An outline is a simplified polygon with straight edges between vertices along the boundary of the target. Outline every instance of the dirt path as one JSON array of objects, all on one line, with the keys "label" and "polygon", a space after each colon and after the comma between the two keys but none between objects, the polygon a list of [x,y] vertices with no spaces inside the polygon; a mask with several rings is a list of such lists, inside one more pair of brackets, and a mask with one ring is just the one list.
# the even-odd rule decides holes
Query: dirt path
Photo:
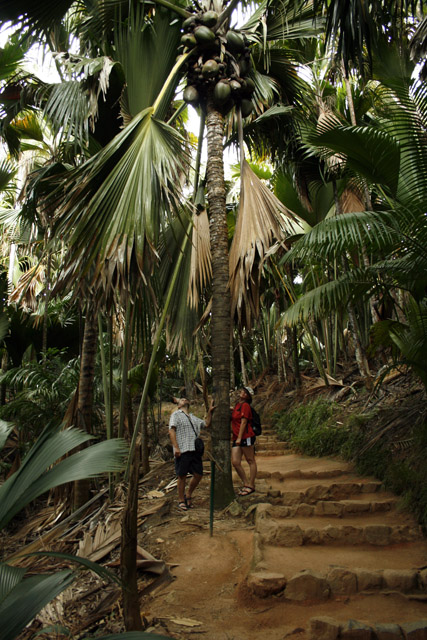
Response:
[{"label": "dirt path", "polygon": [[[427,638],[427,621],[415,636],[408,625],[427,618],[427,546],[411,516],[397,510],[394,496],[382,491],[379,482],[355,475],[349,465],[337,460],[309,458],[288,453],[280,456],[258,456],[259,476],[256,493],[249,497],[238,499],[225,514],[216,514],[213,537],[209,536],[209,479],[205,478],[195,498],[195,508],[184,514],[177,512],[175,500],[167,524],[146,530],[141,541],[169,563],[173,580],[154,591],[143,602],[144,614],[154,632],[166,634],[178,639],[202,637],[211,640],[281,639],[292,636],[302,640],[318,638],[404,638],[396,624],[403,626],[408,639]],[[375,628],[375,635],[356,629],[347,628],[350,618]],[[315,630],[311,619],[328,615],[327,629]]]}]

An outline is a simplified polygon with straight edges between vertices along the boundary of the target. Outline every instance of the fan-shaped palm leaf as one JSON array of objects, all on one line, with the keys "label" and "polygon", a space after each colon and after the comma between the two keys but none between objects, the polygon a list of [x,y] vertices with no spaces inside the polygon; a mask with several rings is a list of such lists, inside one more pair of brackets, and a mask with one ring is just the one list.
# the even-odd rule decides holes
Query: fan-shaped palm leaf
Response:
[{"label": "fan-shaped palm leaf", "polygon": [[241,182],[241,194],[238,218],[230,252],[229,266],[230,274],[230,284],[232,313],[244,306],[246,310],[246,322],[250,325],[250,314],[257,314],[259,298],[259,273],[255,272],[259,261],[263,261],[266,252],[270,247],[274,238],[280,241],[302,230],[302,225],[297,218],[288,208],[284,206],[260,179],[254,173],[245,160],[242,167]]},{"label": "fan-shaped palm leaf", "polygon": [[[153,14],[151,6],[148,16],[143,5],[137,5],[126,20],[116,28],[115,37],[117,59],[123,68],[126,79],[126,94],[129,113],[132,117],[153,104],[163,88],[165,81],[174,65],[181,36],[180,22],[176,21],[171,25],[172,14],[168,11],[161,9]],[[161,110],[157,110],[156,116],[161,119],[165,117],[177,83],[170,83],[162,104]]]},{"label": "fan-shaped palm leaf", "polygon": [[16,169],[10,161],[4,160],[0,160],[0,192],[3,192],[14,189],[12,182],[16,174]]},{"label": "fan-shaped palm leaf", "polygon": [[[167,339],[168,347],[172,350],[180,350],[184,344],[190,345],[193,341],[193,335],[199,319],[198,299],[203,287],[209,284],[211,271],[210,258],[209,231],[206,212],[200,213],[201,219],[196,212],[190,220],[184,211],[173,220],[162,236],[159,246],[159,277],[162,296],[165,297],[168,293],[171,280],[175,281],[173,289],[169,294],[171,296],[167,314]],[[178,273],[175,266],[180,265]]]},{"label": "fan-shaped palm leaf", "polygon": [[[176,207],[178,201],[177,188],[182,174],[187,168],[188,157],[182,136],[171,127],[155,119],[152,107],[143,111],[97,155],[75,172],[67,183],[67,193],[62,208],[57,232],[65,232],[70,239],[70,262],[74,262],[79,275],[86,275],[89,264],[96,261],[95,279],[104,266],[104,260],[117,256],[117,267],[126,277],[130,256],[135,252],[140,272],[144,272],[144,257],[147,251],[147,244],[152,247],[156,245],[162,218],[165,212]],[[90,229],[95,231],[87,236]]]}]

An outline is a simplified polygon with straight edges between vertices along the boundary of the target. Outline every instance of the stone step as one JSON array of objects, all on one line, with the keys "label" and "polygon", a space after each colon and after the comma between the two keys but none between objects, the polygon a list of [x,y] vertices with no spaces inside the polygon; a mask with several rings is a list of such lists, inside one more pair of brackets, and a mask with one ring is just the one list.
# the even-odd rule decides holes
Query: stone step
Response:
[{"label": "stone step", "polygon": [[274,442],[275,443],[282,442],[278,439],[276,434],[266,434],[263,432],[262,436],[257,436],[256,443],[258,445],[262,445],[268,443]]},{"label": "stone step", "polygon": [[289,450],[288,443],[282,442],[276,441],[278,442],[268,442],[260,444],[259,447],[256,443],[256,453],[258,454],[266,452],[271,453],[269,452],[274,452],[278,451],[282,453]]},{"label": "stone step", "polygon": [[343,481],[330,483],[314,484],[300,490],[293,490],[275,489],[274,484],[269,485],[268,491],[273,491],[277,499],[276,503],[288,506],[298,505],[303,503],[313,505],[320,501],[339,501],[349,499],[361,494],[374,494],[380,492],[383,483],[377,481],[347,482]]},{"label": "stone step", "polygon": [[[259,456],[257,461],[258,469],[258,478],[265,477],[270,477],[278,479],[281,477],[287,481],[292,478],[313,477],[321,477],[332,470],[338,473],[354,473],[354,465],[337,458],[318,459],[313,457],[305,456],[288,451],[272,460],[267,458],[264,462],[263,456]],[[360,475],[356,477],[360,481]]]},{"label": "stone step", "polygon": [[265,427],[263,424],[262,429],[262,433],[260,437],[266,436],[270,436],[278,438],[278,432],[273,428]]},{"label": "stone step", "polygon": [[310,619],[309,623],[310,625],[309,640],[321,640],[325,639],[330,640],[352,640],[355,638],[362,640],[425,640],[427,637],[427,619],[423,619],[415,621],[403,623],[382,623],[374,622],[366,625],[366,622],[351,619],[344,622],[328,616],[318,616]]},{"label": "stone step", "polygon": [[[382,499],[354,500],[328,501],[318,501],[315,505],[311,504],[301,503],[297,505],[289,506],[274,504],[269,509],[269,515],[274,518],[311,517],[313,516],[341,518],[350,515],[360,515],[364,516],[370,513],[382,513],[390,511],[395,508],[399,500],[395,497]],[[267,499],[269,494],[274,498],[276,493],[274,490],[266,492]]]},{"label": "stone step", "polygon": [[361,525],[356,518],[347,517],[345,523],[338,522],[334,524],[325,525],[324,520],[314,516],[310,519],[304,518],[295,518],[291,521],[257,517],[256,522],[256,531],[260,538],[260,543],[264,545],[275,545],[281,547],[296,547],[308,545],[364,545],[385,546],[395,544],[402,544],[424,538],[421,529],[417,524],[391,524],[395,518],[390,518],[387,524],[382,523],[385,514],[372,514],[368,524]]},{"label": "stone step", "polygon": [[274,481],[281,482],[287,481],[291,479],[314,479],[333,478],[348,474],[348,470],[345,468],[333,468],[329,469],[319,470],[301,469],[297,469],[286,471],[266,471],[261,468],[258,472],[258,479],[270,479]]},{"label": "stone step", "polygon": [[279,571],[268,571],[261,562],[255,569],[248,574],[247,583],[250,590],[256,595],[263,597],[282,591],[285,599],[302,602],[307,601],[320,601],[343,596],[347,596],[362,592],[396,592],[414,595],[420,602],[427,601],[427,569],[419,570],[396,570],[390,569],[375,571],[360,567],[351,568],[338,566],[332,566],[327,573],[321,573],[311,569],[304,569],[287,577]]}]

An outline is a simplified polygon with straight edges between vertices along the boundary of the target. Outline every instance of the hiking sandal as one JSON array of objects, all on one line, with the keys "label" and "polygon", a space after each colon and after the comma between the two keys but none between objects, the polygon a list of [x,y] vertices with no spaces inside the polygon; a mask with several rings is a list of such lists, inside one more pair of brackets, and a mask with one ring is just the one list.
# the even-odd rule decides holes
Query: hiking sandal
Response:
[{"label": "hiking sandal", "polygon": [[191,509],[195,507],[194,506],[192,503],[192,498],[187,496],[184,497],[184,498],[187,509]]},{"label": "hiking sandal", "polygon": [[188,509],[186,502],[185,501],[183,502],[179,502],[178,505],[178,509],[182,511],[187,511]]},{"label": "hiking sandal", "polygon": [[247,496],[255,492],[255,488],[248,486],[244,486],[238,493],[239,496]]}]

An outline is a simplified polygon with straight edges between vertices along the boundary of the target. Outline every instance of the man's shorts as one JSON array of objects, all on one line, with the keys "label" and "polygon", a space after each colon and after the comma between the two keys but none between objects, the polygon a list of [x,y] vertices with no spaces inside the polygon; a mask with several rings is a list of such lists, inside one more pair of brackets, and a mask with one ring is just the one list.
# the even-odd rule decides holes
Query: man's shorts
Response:
[{"label": "man's shorts", "polygon": [[177,476],[185,477],[189,473],[203,475],[203,468],[202,457],[194,451],[188,451],[183,453],[177,458],[175,458],[175,470]]},{"label": "man's shorts", "polygon": [[252,436],[254,437],[250,437],[242,439],[240,445],[237,445],[235,440],[233,440],[232,445],[232,447],[240,446],[241,447],[251,446],[255,444],[256,436]]}]

